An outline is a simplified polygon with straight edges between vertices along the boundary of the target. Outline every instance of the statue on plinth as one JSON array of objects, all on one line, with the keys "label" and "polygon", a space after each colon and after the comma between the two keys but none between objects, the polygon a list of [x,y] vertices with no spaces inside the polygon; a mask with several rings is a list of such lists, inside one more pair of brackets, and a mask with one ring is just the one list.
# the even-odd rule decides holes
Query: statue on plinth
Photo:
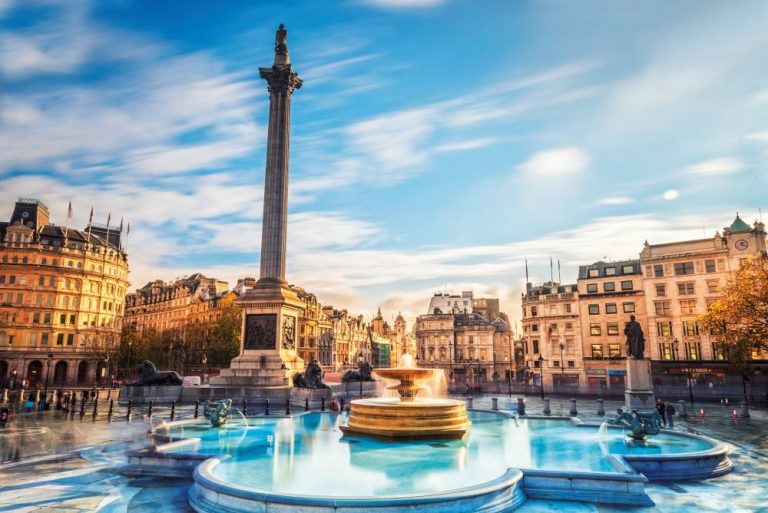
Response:
[{"label": "statue on plinth", "polygon": [[635,319],[635,315],[630,315],[630,321],[626,323],[624,333],[627,337],[626,341],[628,353],[630,356],[636,359],[643,359],[644,357],[645,340],[643,331],[641,325]]},{"label": "statue on plinth", "polygon": [[203,409],[203,416],[215,427],[222,427],[226,422],[228,414],[232,411],[232,399],[225,399],[217,401],[205,401]]},{"label": "statue on plinth", "polygon": [[372,367],[370,363],[366,362],[362,362],[360,365],[358,370],[350,369],[346,371],[342,374],[341,381],[345,383],[349,382],[372,381]]},{"label": "statue on plinth", "polygon": [[316,389],[326,389],[331,388],[323,382],[321,366],[313,358],[307,366],[304,373],[296,373],[293,378],[293,383],[294,387]]},{"label": "statue on plinth", "polygon": [[144,360],[139,368],[139,381],[127,385],[132,386],[149,386],[153,385],[178,386],[182,385],[183,379],[176,371],[158,371],[154,363],[148,360]]}]

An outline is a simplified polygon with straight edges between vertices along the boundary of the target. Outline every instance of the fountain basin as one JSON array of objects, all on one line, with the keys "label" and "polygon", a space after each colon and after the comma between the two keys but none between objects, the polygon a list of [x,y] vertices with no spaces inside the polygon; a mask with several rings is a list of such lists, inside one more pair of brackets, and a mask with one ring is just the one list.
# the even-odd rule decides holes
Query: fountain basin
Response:
[{"label": "fountain basin", "polygon": [[339,427],[345,435],[353,436],[360,435],[394,440],[447,439],[460,439],[466,434],[471,424],[468,419],[465,404],[461,401],[445,399],[419,399],[403,402],[395,398],[358,399],[351,402],[351,409],[348,423]]}]

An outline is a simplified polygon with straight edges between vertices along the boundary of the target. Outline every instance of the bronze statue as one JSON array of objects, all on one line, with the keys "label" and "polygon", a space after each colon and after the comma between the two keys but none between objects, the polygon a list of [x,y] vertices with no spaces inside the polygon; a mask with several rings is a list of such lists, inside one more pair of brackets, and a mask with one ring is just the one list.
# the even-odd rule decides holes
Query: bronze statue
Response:
[{"label": "bronze statue", "polygon": [[304,373],[296,373],[293,378],[293,385],[298,388],[325,389],[331,388],[323,382],[321,366],[313,358],[307,366]]},{"label": "bronze statue", "polygon": [[210,421],[211,425],[215,427],[222,427],[226,422],[228,414],[232,411],[232,399],[225,399],[217,401],[207,401],[204,403],[203,414],[204,418]]},{"label": "bronze statue", "polygon": [[278,29],[276,33],[275,44],[275,50],[276,54],[288,55],[287,40],[287,31],[285,28],[284,24],[280,24]]},{"label": "bronze statue", "polygon": [[628,354],[635,359],[644,359],[644,352],[645,340],[643,331],[641,325],[635,319],[635,315],[630,315],[630,321],[626,323],[624,333],[627,338],[627,344]]},{"label": "bronze statue", "polygon": [[142,386],[159,385],[178,386],[182,385],[183,379],[176,371],[166,371],[158,372],[156,367],[150,360],[144,360],[139,368],[139,372],[140,376],[138,381],[134,383],[130,383],[129,386]]},{"label": "bronze statue", "polygon": [[659,433],[661,428],[661,419],[658,412],[654,411],[650,413],[640,413],[635,410],[630,411],[619,408],[617,410],[618,416],[609,422],[610,424],[619,425],[630,431],[628,435],[633,439],[638,441],[645,440],[648,435],[655,435]]},{"label": "bronze statue", "polygon": [[370,363],[366,362],[362,362],[359,367],[359,370],[350,369],[344,372],[340,380],[345,383],[348,382],[371,381],[373,380],[372,375],[372,367]]}]

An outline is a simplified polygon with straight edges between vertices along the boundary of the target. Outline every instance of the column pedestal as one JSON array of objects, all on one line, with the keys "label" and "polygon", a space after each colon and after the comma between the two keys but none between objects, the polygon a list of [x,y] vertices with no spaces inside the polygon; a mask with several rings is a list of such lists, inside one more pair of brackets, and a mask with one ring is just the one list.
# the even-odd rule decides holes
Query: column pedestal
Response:
[{"label": "column pedestal", "polygon": [[253,289],[247,291],[237,302],[243,313],[243,319],[240,355],[232,360],[229,369],[222,369],[220,376],[210,378],[211,385],[218,386],[272,387],[288,387],[294,374],[304,370],[304,360],[298,357],[295,349],[299,314],[303,308],[303,304],[293,290],[284,285],[269,283],[260,283]]},{"label": "column pedestal", "polygon": [[633,410],[646,411],[655,410],[655,397],[652,380],[650,363],[650,359],[635,359],[630,357],[626,360],[627,368],[627,387],[625,390],[625,405],[628,409]]}]

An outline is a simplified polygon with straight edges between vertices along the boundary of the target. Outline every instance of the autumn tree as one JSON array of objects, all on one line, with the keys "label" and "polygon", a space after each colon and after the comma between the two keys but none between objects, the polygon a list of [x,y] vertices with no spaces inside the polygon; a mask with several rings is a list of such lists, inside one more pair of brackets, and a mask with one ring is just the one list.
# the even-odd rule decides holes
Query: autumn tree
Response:
[{"label": "autumn tree", "polygon": [[722,344],[728,359],[735,365],[742,364],[753,358],[753,352],[768,350],[768,259],[764,257],[757,257],[745,261],[741,267],[729,280],[722,292],[722,297],[708,308],[707,313],[701,316],[700,321],[703,327],[711,332],[713,337]]}]

